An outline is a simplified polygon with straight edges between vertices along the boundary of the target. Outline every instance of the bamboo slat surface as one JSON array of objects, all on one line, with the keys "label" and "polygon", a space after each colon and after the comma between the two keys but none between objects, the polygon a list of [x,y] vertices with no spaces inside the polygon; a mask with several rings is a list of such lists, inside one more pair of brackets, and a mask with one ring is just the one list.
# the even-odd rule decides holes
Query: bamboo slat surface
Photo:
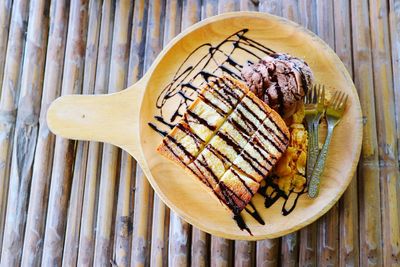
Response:
[{"label": "bamboo slat surface", "polygon": [[[0,266],[278,266],[400,266],[400,103],[400,1],[396,0],[187,0],[118,0],[5,0],[0,3]],[[46,123],[46,110],[56,96],[74,93],[93,94],[116,92],[136,82],[144,74],[163,47],[177,34],[198,21],[217,14],[240,10],[267,12],[291,19],[317,34],[334,49],[352,76],[359,94],[363,113],[364,137],[358,170],[348,188],[338,203],[324,216],[316,222],[296,232],[280,238],[255,242],[227,240],[207,234],[185,222],[165,205],[153,191],[140,168],[129,154],[108,144],[65,140],[50,133]]]}]

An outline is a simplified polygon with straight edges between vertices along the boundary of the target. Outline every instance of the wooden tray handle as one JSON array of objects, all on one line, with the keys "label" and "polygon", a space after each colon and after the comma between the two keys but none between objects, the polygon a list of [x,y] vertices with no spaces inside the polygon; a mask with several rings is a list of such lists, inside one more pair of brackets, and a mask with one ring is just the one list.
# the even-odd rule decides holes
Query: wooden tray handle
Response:
[{"label": "wooden tray handle", "polygon": [[118,93],[103,95],[71,95],[63,96],[55,100],[48,109],[47,118],[47,122],[50,130],[55,134],[69,139],[93,141],[107,142],[120,147],[126,150],[136,158],[139,156],[139,113],[142,96],[144,89],[138,84],[136,84]]}]

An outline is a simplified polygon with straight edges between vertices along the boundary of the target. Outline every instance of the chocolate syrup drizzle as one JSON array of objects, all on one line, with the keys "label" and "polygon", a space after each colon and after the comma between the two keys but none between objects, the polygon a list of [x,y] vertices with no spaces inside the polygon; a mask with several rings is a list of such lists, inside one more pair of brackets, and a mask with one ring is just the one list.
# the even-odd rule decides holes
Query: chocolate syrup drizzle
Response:
[{"label": "chocolate syrup drizzle", "polygon": [[[191,52],[178,69],[172,80],[161,92],[157,99],[156,104],[159,114],[154,117],[155,121],[148,123],[151,128],[163,136],[167,136],[167,132],[171,130],[179,121],[189,106],[201,91],[202,86],[224,75],[230,76],[236,79],[242,80],[241,73],[244,64],[252,64],[259,61],[262,57],[275,53],[271,49],[245,36],[249,29],[243,29],[229,36],[217,45],[213,45],[209,43],[204,43]],[[281,212],[285,216],[294,210],[298,199],[305,192],[305,188],[299,192],[292,190],[286,195],[277,185],[273,183],[272,178],[268,177],[265,181],[265,185],[261,187],[258,191],[265,199],[265,207],[268,208],[281,198],[285,199]],[[251,236],[252,234],[240,214],[240,210],[236,204],[232,200],[234,193],[222,184],[221,190],[224,197],[219,196],[221,201],[228,205],[234,212],[233,218],[236,222],[241,230],[246,230]],[[262,225],[266,224],[251,201],[244,210]],[[277,135],[275,142],[265,135],[263,137],[276,147],[281,152],[280,146],[274,143],[285,143],[281,136]],[[214,127],[194,114],[189,114],[191,118],[204,125],[213,131]],[[171,109],[171,105],[175,106],[174,112],[170,115],[166,110]],[[242,127],[236,122],[231,121],[235,127]],[[197,62],[193,63],[193,58],[197,57],[201,58]],[[268,133],[273,129],[267,128]],[[223,113],[219,107],[217,111]],[[208,184],[211,186],[208,181],[202,181]],[[187,154],[186,156],[190,157],[193,155]],[[202,165],[207,169],[208,165]],[[179,146],[177,142],[174,143]]]}]

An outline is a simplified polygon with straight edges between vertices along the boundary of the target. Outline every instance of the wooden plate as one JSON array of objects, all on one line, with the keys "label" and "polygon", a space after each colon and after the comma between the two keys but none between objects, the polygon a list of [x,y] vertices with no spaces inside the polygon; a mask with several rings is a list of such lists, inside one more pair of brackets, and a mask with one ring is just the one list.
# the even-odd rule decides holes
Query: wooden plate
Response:
[{"label": "wooden plate", "polygon": [[[212,17],[196,24],[180,34],[163,50],[145,75],[139,82],[120,92],[108,95],[90,96],[64,96],[56,100],[48,110],[48,125],[53,132],[65,138],[101,141],[114,144],[129,152],[139,163],[155,191],[168,206],[191,224],[209,233],[227,238],[253,240],[278,237],[299,229],[311,223],[328,211],[344,192],[353,176],[359,157],[362,139],[362,116],[358,95],[351,78],[337,55],[320,39],[312,33],[294,23],[282,18],[263,13],[249,12],[235,12]],[[213,61],[228,63],[230,69],[235,67],[226,60],[229,55],[242,64],[249,59],[254,60],[256,56],[262,56],[269,51],[264,46],[276,51],[288,53],[304,59],[312,68],[317,82],[345,92],[349,95],[348,107],[342,121],[335,130],[322,180],[320,195],[315,199],[310,199],[304,194],[299,198],[296,209],[287,216],[281,215],[282,199],[266,210],[263,199],[256,195],[253,202],[267,224],[261,225],[245,213],[245,220],[254,236],[240,230],[229,214],[213,195],[195,178],[187,175],[184,171],[156,153],[155,148],[163,138],[149,126],[149,122],[158,123],[153,116],[160,115],[160,108],[156,106],[163,104],[163,117],[168,118],[181,102],[183,98],[173,93],[166,95],[165,90],[174,79],[179,83],[179,74],[199,73],[205,58],[211,54],[213,58],[205,67],[205,71],[212,72],[216,68]],[[195,76],[204,79],[204,74]]]}]

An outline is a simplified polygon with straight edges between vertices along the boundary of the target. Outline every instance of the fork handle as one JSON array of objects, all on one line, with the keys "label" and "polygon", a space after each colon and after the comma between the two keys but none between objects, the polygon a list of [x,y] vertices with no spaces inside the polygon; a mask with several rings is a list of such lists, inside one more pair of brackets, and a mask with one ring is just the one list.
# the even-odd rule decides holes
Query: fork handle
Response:
[{"label": "fork handle", "polygon": [[311,121],[307,123],[308,137],[308,151],[307,156],[306,173],[307,181],[309,182],[315,162],[316,158],[317,157],[313,158],[313,151],[315,140],[314,142],[315,137],[314,136],[315,132],[313,122]]},{"label": "fork handle", "polygon": [[319,153],[319,118],[313,122],[312,128],[313,142],[310,148],[310,163],[311,167],[309,175],[311,176],[313,169],[315,166],[316,161]]},{"label": "fork handle", "polygon": [[323,172],[326,160],[328,150],[331,140],[333,132],[333,127],[329,127],[325,142],[317,159],[315,166],[311,175],[310,182],[308,190],[308,194],[311,198],[315,198],[318,195],[319,191],[320,179],[321,175]]}]

